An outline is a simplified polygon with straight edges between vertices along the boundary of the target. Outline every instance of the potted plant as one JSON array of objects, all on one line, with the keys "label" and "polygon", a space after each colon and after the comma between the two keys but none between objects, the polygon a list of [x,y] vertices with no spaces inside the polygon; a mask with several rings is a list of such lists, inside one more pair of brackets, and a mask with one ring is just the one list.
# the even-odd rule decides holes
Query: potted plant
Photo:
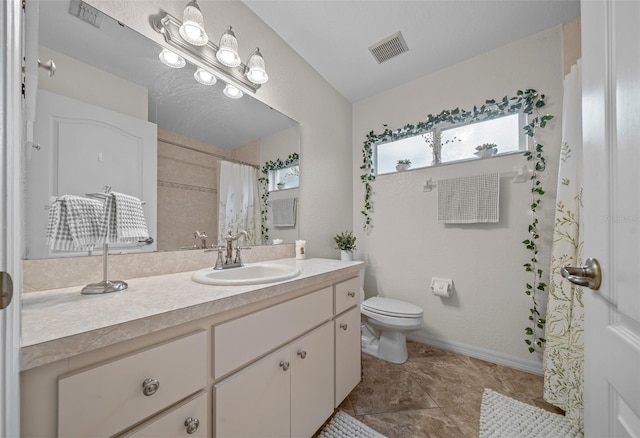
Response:
[{"label": "potted plant", "polygon": [[351,231],[344,231],[334,236],[334,240],[336,244],[336,249],[339,249],[341,252],[341,260],[352,261],[353,259],[353,251],[356,250],[356,243],[355,245],[356,238]]},{"label": "potted plant", "polygon": [[284,188],[286,183],[281,181],[277,183],[277,187],[279,191],[280,190]]},{"label": "potted plant", "polygon": [[477,152],[474,154],[480,158],[485,158],[490,157],[496,154],[497,152],[497,145],[492,143],[485,143],[481,145],[480,145],[475,148]]},{"label": "potted plant", "polygon": [[397,161],[396,170],[399,171],[405,171],[409,169],[411,165],[411,161],[408,159],[402,159]]}]

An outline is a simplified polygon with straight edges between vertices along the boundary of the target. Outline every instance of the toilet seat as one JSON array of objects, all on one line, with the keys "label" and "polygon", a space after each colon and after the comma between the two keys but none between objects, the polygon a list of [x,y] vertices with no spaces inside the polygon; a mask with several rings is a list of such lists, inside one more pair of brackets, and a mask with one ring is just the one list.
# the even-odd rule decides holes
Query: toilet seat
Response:
[{"label": "toilet seat", "polygon": [[413,304],[392,298],[380,297],[373,297],[362,302],[361,309],[375,314],[399,318],[421,318],[423,314],[423,309]]}]

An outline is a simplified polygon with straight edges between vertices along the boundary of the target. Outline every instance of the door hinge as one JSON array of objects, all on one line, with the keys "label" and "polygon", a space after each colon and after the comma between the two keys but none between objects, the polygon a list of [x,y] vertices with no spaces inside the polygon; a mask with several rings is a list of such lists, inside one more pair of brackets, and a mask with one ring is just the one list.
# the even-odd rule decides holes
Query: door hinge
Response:
[{"label": "door hinge", "polygon": [[24,12],[26,9],[26,0],[22,0],[22,8]]},{"label": "door hinge", "polygon": [[25,97],[26,99],[26,86],[24,80],[23,81],[21,85],[21,92],[23,100]]}]

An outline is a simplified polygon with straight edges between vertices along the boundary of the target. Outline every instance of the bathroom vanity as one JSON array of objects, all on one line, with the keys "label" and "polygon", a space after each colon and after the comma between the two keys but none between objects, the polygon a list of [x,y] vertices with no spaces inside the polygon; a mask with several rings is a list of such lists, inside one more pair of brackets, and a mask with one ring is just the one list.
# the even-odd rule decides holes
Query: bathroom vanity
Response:
[{"label": "bathroom vanity", "polygon": [[360,348],[359,275],[364,263],[319,259],[296,260],[288,259],[269,263],[297,264],[302,273],[293,279],[275,283],[240,286],[211,286],[190,281],[191,272],[130,279],[128,291],[98,296],[81,296],[77,287],[23,294],[23,338],[21,387],[21,425],[23,437],[151,436],[156,437],[198,436],[205,437],[311,437],[360,380]]}]

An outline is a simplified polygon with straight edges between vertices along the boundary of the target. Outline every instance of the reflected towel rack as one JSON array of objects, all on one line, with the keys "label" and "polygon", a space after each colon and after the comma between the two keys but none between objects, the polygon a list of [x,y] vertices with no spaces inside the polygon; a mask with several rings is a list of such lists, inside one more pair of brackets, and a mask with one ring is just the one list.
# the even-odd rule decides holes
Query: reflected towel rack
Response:
[{"label": "reflected towel rack", "polygon": [[[531,171],[526,165],[524,165],[517,168],[510,172],[500,173],[500,176],[512,177],[512,183],[523,183],[530,179]],[[430,192],[437,187],[437,182],[430,178],[424,182],[423,187],[423,192]]]}]

